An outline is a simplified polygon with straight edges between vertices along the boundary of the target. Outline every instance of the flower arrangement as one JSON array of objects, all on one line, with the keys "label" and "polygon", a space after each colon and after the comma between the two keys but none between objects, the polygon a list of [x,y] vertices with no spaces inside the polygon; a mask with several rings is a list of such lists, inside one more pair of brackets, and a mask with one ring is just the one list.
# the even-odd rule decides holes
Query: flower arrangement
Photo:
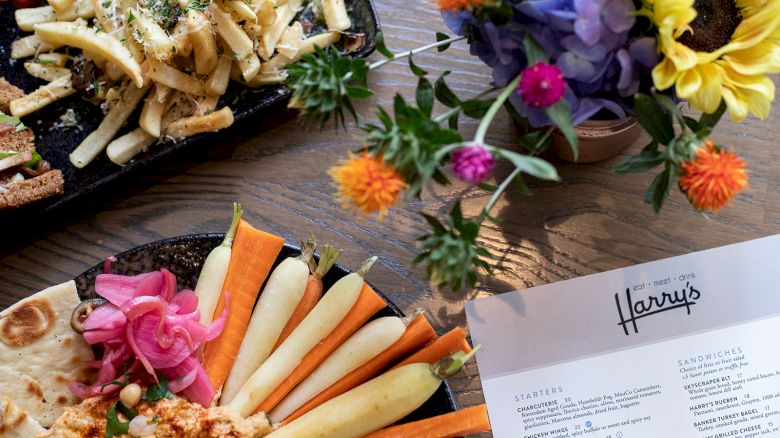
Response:
[{"label": "flower arrangement", "polygon": [[[392,53],[379,34],[376,48],[387,58],[370,64],[365,60],[347,58],[334,49],[318,50],[290,68],[287,84],[293,92],[292,105],[324,126],[331,118],[343,126],[346,112],[356,118],[365,134],[363,146],[331,170],[341,201],[367,214],[383,215],[400,199],[418,198],[425,183],[447,184],[452,176],[494,194],[476,218],[465,218],[457,202],[444,220],[424,214],[431,231],[421,238],[415,263],[425,265],[433,284],[454,289],[475,285],[480,272],[488,272],[491,253],[476,241],[484,220],[500,221],[490,213],[497,200],[512,184],[525,192],[524,175],[546,180],[560,179],[553,165],[539,157],[549,146],[552,132],[559,129],[577,154],[578,142],[573,127],[593,117],[636,118],[653,140],[638,154],[616,165],[615,171],[622,174],[662,168],[646,192],[645,200],[658,212],[675,183],[697,210],[714,212],[726,206],[747,184],[746,163],[733,152],[710,139],[711,131],[726,111],[736,123],[750,114],[766,119],[776,90],[768,74],[780,72],[780,0],[574,0],[438,0],[444,21],[456,36],[436,33],[436,42],[407,52]],[[436,48],[440,53],[462,40],[469,44],[470,52],[492,68],[493,83],[481,93],[468,99],[455,95],[446,83],[448,71],[431,82],[429,74],[414,63],[415,54]],[[418,81],[413,103],[397,94],[391,111],[378,107],[378,124],[361,124],[351,101],[372,96],[366,79],[372,70],[405,58]],[[488,144],[487,135],[492,121],[501,108],[508,108],[525,131],[514,150]],[[474,138],[464,139],[457,128],[460,116],[481,120]],[[497,185],[489,184],[497,159],[510,162],[515,169]],[[682,113],[682,101],[702,113],[697,119]],[[435,101],[446,109],[434,115]]]}]

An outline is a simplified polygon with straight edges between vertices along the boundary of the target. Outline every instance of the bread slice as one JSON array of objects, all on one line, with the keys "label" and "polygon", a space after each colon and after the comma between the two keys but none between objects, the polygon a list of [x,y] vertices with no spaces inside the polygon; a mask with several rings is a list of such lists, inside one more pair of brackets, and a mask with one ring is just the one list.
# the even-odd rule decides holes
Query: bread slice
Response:
[{"label": "bread slice", "polygon": [[60,170],[52,170],[41,175],[30,179],[9,185],[7,191],[0,194],[0,209],[13,207],[17,207],[53,196],[62,194],[64,190],[64,181],[63,176]]},{"label": "bread slice", "polygon": [[8,151],[25,152],[29,151],[31,152],[35,151],[35,136],[31,129],[24,129],[24,130],[0,134],[0,151],[4,152]]},{"label": "bread slice", "polygon": [[26,94],[23,91],[5,80],[6,79],[0,76],[0,111],[6,114],[10,114],[10,110],[9,106],[11,101],[22,97]]}]

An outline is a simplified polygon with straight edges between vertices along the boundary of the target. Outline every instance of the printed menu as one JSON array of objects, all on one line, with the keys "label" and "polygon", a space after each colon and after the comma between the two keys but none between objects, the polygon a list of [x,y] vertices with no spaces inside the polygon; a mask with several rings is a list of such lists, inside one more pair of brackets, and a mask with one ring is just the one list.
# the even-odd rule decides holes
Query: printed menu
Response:
[{"label": "printed menu", "polygon": [[728,438],[780,437],[780,234],[770,237],[467,302],[466,311],[473,342],[483,345],[476,358],[495,438],[562,438],[575,437],[616,438],[673,437]]}]

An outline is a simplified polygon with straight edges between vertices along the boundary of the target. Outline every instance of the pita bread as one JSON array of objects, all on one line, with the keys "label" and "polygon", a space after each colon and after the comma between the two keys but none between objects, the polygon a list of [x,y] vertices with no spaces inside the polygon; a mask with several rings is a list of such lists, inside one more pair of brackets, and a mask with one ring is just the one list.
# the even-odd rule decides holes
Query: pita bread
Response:
[{"label": "pita bread", "polygon": [[26,438],[35,437],[37,434],[45,432],[45,429],[36,421],[19,408],[9,397],[5,396],[0,399],[0,436],[4,438]]},{"label": "pita bread", "polygon": [[88,381],[89,369],[82,362],[94,359],[93,352],[82,336],[74,332],[70,326],[70,319],[73,309],[80,303],[74,280],[47,289],[21,301],[0,313],[0,383],[0,396],[10,396],[21,409],[45,427],[50,427],[65,408],[76,403],[77,399],[67,388],[72,381]]}]

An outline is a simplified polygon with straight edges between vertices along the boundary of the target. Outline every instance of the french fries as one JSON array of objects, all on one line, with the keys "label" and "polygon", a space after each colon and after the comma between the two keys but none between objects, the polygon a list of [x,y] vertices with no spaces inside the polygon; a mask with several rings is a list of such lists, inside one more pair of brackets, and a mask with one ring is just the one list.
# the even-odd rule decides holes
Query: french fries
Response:
[{"label": "french fries", "polygon": [[38,24],[35,28],[35,33],[43,42],[57,42],[94,53],[114,63],[131,78],[137,87],[142,87],[144,83],[140,66],[128,49],[118,40],[104,32],[98,32],[93,28],[72,23],[60,22]]},{"label": "french fries", "polygon": [[143,152],[159,138],[151,135],[141,128],[138,128],[112,141],[107,147],[107,155],[112,162],[119,165],[124,165],[139,153]]},{"label": "french fries", "polygon": [[189,38],[193,48],[195,63],[195,72],[202,75],[209,73],[217,65],[218,57],[216,42],[210,22],[206,19],[204,15],[197,11],[189,10],[186,17],[189,29]]},{"label": "french fries", "polygon": [[31,75],[37,78],[50,82],[64,76],[68,76],[71,74],[70,69],[65,68],[52,65],[44,65],[37,62],[31,62],[33,61],[24,63],[25,70]]},{"label": "french fries", "polygon": [[204,95],[204,85],[201,80],[189,75],[170,66],[151,59],[145,63],[146,74],[149,78],[156,82],[181,91],[198,96]]},{"label": "french fries", "polygon": [[229,127],[233,124],[234,119],[232,111],[229,107],[225,107],[219,110],[203,116],[195,116],[182,118],[171,123],[165,130],[165,136],[175,139],[180,139],[204,132],[212,132]]},{"label": "french fries", "polygon": [[9,106],[12,115],[18,117],[23,117],[44,107],[58,100],[75,93],[76,90],[72,87],[70,74],[57,79],[29,94],[21,98],[11,101]]},{"label": "french fries", "polygon": [[[232,80],[251,88],[283,83],[287,77],[286,66],[318,47],[326,47],[339,41],[341,31],[351,26],[344,0],[170,0],[48,0],[50,5],[16,10],[15,17],[20,29],[34,33],[12,42],[11,59],[33,58],[23,64],[29,75],[50,82],[27,96],[10,103],[12,115],[25,116],[76,92],[73,83],[94,83],[95,93],[88,98],[100,103],[106,114],[99,126],[70,154],[71,163],[78,168],[86,166],[105,149],[112,163],[124,164],[156,141],[175,140],[201,133],[223,129],[233,124],[233,111],[227,106],[219,106]],[[305,2],[320,1],[329,32],[307,35],[311,26],[295,20]],[[114,138],[139,104],[141,108],[137,127],[121,137]],[[82,52],[53,52],[63,46],[75,48]]]},{"label": "french fries", "polygon": [[242,28],[232,19],[230,15],[220,8],[216,2],[212,2],[209,7],[212,19],[214,19],[216,25],[217,31],[233,53],[237,60],[243,60],[247,58],[252,54],[254,47],[253,42]]},{"label": "french fries", "polygon": [[57,49],[63,45],[55,42],[51,43],[44,43],[34,34],[20,38],[11,43],[11,59],[18,59],[34,56],[38,52],[44,52]]},{"label": "french fries", "polygon": [[351,21],[347,12],[345,2],[344,0],[322,0],[322,10],[329,31],[343,31],[347,30],[352,26]]},{"label": "french fries", "polygon": [[205,91],[208,96],[220,96],[224,94],[227,88],[230,78],[230,73],[232,61],[230,57],[223,55],[216,66],[209,75],[205,83]]},{"label": "french fries", "polygon": [[150,85],[143,86],[139,88],[130,83],[126,88],[123,96],[120,101],[116,103],[106,115],[98,128],[89,135],[69,156],[71,163],[78,168],[82,168],[91,162],[111,141],[133,111],[148,90]]},{"label": "french fries", "polygon": [[95,12],[90,0],[75,0],[70,7],[60,12],[55,11],[53,7],[49,6],[45,6],[33,8],[28,8],[16,9],[14,13],[17,26],[24,31],[33,31],[35,26],[42,23],[46,23],[58,21],[64,22],[76,20],[77,18],[88,19],[95,17]]},{"label": "french fries", "polygon": [[157,23],[150,15],[137,11],[134,15],[136,17],[131,24],[133,28],[133,35],[137,38],[142,38],[146,50],[158,60],[163,61],[170,59],[176,51],[174,41]]}]

